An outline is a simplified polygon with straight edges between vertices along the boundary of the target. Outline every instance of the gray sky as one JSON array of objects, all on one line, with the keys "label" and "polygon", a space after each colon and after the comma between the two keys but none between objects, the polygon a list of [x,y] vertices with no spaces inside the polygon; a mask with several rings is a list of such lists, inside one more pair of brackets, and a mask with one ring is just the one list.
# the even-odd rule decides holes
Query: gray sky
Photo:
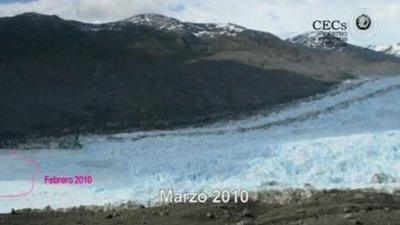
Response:
[{"label": "gray sky", "polygon": [[25,12],[37,12],[47,14],[55,14],[61,17],[89,22],[107,22],[126,18],[141,13],[159,13],[185,21],[198,22],[219,22],[223,23],[232,22],[249,28],[271,32],[279,36],[283,37],[302,32],[312,30],[312,22],[317,19],[337,19],[345,21],[355,12],[361,9],[366,9],[373,13],[379,22],[378,30],[373,38],[361,41],[350,37],[350,42],[361,45],[376,44],[391,44],[400,42],[400,0],[335,0],[217,0],[0,0],[0,16],[9,16]]}]

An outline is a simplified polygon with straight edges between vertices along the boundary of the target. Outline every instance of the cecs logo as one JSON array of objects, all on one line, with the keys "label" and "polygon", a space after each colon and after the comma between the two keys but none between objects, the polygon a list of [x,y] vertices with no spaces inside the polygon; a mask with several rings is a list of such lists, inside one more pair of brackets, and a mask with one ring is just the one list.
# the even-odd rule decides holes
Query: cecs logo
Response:
[{"label": "cecs logo", "polygon": [[314,30],[323,31],[327,31],[332,30],[337,31],[342,30],[346,30],[347,28],[347,24],[346,22],[342,22],[338,20],[315,20],[312,25]]},{"label": "cecs logo", "polygon": [[367,30],[371,25],[371,19],[368,15],[364,14],[363,14],[359,16],[358,16],[356,20],[356,25],[358,29],[363,30]]}]

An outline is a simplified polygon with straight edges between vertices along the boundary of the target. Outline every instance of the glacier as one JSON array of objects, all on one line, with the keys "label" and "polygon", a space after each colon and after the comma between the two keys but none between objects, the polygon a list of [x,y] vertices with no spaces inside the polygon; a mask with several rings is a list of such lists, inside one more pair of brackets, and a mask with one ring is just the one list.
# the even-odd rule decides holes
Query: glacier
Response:
[{"label": "glacier", "polygon": [[[160,189],[172,189],[176,192],[210,192],[216,189],[246,189],[250,191],[265,189],[280,189],[302,187],[306,184],[310,184],[317,188],[396,188],[400,182],[400,76],[391,77],[368,77],[356,80],[348,80],[329,92],[283,106],[273,111],[264,112],[238,120],[224,121],[202,127],[195,127],[164,131],[155,131],[124,133],[112,135],[92,135],[80,137],[83,148],[79,150],[65,150],[47,149],[19,151],[19,155],[37,162],[40,166],[40,172],[36,175],[34,189],[29,195],[13,198],[0,198],[0,212],[8,212],[13,208],[42,208],[48,205],[54,208],[96,204],[121,203],[129,200],[145,204],[157,203]],[[18,194],[29,188],[33,167],[21,161],[8,149],[2,149],[0,153],[0,196],[13,192]],[[93,185],[52,185],[44,184],[45,175],[65,176],[86,175],[93,176]],[[372,178],[377,174],[384,174],[391,178],[388,182],[378,183]]]}]

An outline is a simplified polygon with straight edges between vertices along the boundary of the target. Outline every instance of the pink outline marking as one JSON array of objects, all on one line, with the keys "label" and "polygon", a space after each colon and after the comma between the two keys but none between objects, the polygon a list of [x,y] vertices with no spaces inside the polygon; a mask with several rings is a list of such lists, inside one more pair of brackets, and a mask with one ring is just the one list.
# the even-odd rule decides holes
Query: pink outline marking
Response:
[{"label": "pink outline marking", "polygon": [[30,189],[26,192],[21,193],[17,194],[0,195],[0,199],[5,198],[14,198],[23,197],[28,195],[34,190],[35,182],[36,175],[38,174],[40,170],[39,163],[31,159],[20,155],[16,150],[17,149],[13,149],[10,153],[18,159],[23,161],[27,164],[32,165],[35,167],[35,170],[32,176]]}]

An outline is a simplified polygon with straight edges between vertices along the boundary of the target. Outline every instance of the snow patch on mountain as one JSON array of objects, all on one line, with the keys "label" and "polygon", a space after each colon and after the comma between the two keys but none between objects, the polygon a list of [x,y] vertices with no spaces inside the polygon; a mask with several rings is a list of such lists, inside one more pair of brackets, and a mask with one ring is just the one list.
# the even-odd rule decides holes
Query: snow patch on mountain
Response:
[{"label": "snow patch on mountain", "polygon": [[130,23],[149,26],[157,29],[164,30],[170,30],[183,31],[185,26],[185,24],[176,19],[156,14],[141,14],[129,18],[124,20],[124,22],[128,22]]},{"label": "snow patch on mountain", "polygon": [[307,32],[300,34],[298,34],[294,36],[287,39],[290,42],[296,44],[300,44],[309,47],[316,47],[315,44],[320,38],[324,36],[324,33],[322,32],[309,31],[311,32]]},{"label": "snow patch on mountain", "polygon": [[290,43],[299,44],[308,47],[314,48],[333,49],[342,49],[340,48],[346,46],[346,41],[340,38],[329,32],[319,31],[310,31],[300,34],[296,35],[287,39],[287,41],[292,42]]},{"label": "snow patch on mountain", "polygon": [[395,56],[400,57],[400,41],[399,43],[391,45],[372,45],[366,46],[369,48],[375,51],[384,53],[386,54]]},{"label": "snow patch on mountain", "polygon": [[229,23],[225,24],[221,23],[220,24],[208,23],[196,23],[182,22],[176,19],[156,14],[141,14],[129,18],[117,23],[129,23],[138,25],[147,26],[151,27],[155,29],[162,30],[178,32],[187,32],[192,34],[198,37],[207,37],[224,36],[222,35],[231,36],[235,36],[239,33],[243,32],[246,28],[233,24]]}]

